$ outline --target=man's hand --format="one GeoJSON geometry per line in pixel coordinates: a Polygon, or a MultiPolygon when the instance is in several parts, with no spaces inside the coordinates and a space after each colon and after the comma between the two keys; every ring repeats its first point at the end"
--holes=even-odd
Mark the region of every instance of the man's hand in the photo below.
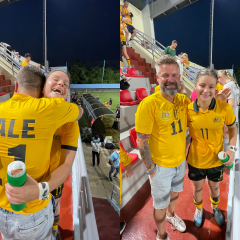
{"type": "Polygon", "coordinates": [[[133,172],[131,168],[131,163],[129,164],[128,165],[124,167],[125,171],[125,177],[127,178],[131,176],[132,174],[133,176],[133,172]]]}
{"type": "Polygon", "coordinates": [[[36,181],[28,175],[27,174],[27,179],[24,185],[20,187],[14,187],[9,184],[10,183],[5,184],[6,192],[7,197],[10,203],[11,202],[13,204],[19,204],[29,202],[34,200],[39,199],[39,189],[38,182],[36,181]]]}
{"type": "Polygon", "coordinates": [[[229,157],[229,160],[228,161],[224,163],[224,165],[229,166],[231,166],[234,160],[234,157],[235,153],[229,149],[226,151],[226,155],[227,153],[229,157]]]}
{"type": "Polygon", "coordinates": [[[150,174],[150,177],[151,179],[155,176],[156,172],[156,168],[153,173],[150,174]]]}
{"type": "Polygon", "coordinates": [[[216,98],[222,101],[227,101],[228,98],[231,94],[231,89],[229,86],[228,88],[221,90],[216,94],[216,98]]]}
{"type": "Polygon", "coordinates": [[[40,64],[36,64],[36,66],[34,67],[40,68],[40,64]]]}

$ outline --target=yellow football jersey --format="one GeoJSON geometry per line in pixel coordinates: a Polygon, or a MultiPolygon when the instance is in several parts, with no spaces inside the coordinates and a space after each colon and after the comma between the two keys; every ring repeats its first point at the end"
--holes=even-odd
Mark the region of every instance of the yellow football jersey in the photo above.
{"type": "MultiPolygon", "coordinates": [[[[131,164],[132,159],[131,158],[131,157],[127,155],[127,154],[121,147],[120,145],[120,162],[122,165],[124,167],[130,164],[131,164]]],[[[120,170],[120,202],[121,204],[121,199],[122,183],[122,176],[121,167],[120,170]]]]}
{"type": "Polygon", "coordinates": [[[187,162],[192,166],[197,168],[206,169],[221,166],[222,162],[218,158],[218,153],[223,150],[223,127],[225,123],[228,127],[235,123],[235,116],[232,107],[227,103],[214,98],[213,98],[211,103],[208,109],[204,112],[198,108],[197,99],[188,106],[188,124],[189,130],[192,140],[187,158],[187,162]]]}
{"type": "Polygon", "coordinates": [[[25,60],[22,62],[22,66],[25,66],[29,64],[25,61],[25,60]]]}
{"type": "Polygon", "coordinates": [[[75,151],[77,151],[79,134],[79,130],[78,123],[76,122],[71,122],[65,124],[59,128],[57,130],[54,134],[50,157],[50,171],[51,173],[57,168],[65,162],[60,162],[61,158],[61,149],[67,149],[75,151]]]}
{"type": "Polygon", "coordinates": [[[126,41],[125,38],[123,31],[121,27],[122,21],[122,16],[120,16],[120,40],[123,41],[121,42],[126,41]]]}
{"type": "Polygon", "coordinates": [[[164,167],[176,167],[180,165],[185,159],[186,155],[186,139],[187,117],[187,107],[190,101],[185,95],[181,94],[177,94],[174,99],[174,102],[172,103],[167,100],[161,95],[160,91],[153,94],[144,99],[139,105],[136,112],[135,117],[135,128],[137,132],[145,134],[151,134],[148,142],[149,144],[153,161],[157,164],[164,167]]]}
{"type": "Polygon", "coordinates": [[[160,91],[161,88],[159,84],[158,86],[156,86],[154,91],[156,94],[156,92],[160,91]]]}
{"type": "MultiPolygon", "coordinates": [[[[0,207],[14,212],[11,208],[5,192],[5,183],[7,183],[7,167],[12,161],[17,160],[25,162],[27,173],[38,182],[43,182],[49,173],[50,157],[50,152],[54,133],[60,126],[68,122],[72,122],[77,119],[79,112],[77,105],[67,102],[63,99],[58,98],[50,99],[44,98],[38,99],[27,95],[16,93],[11,99],[0,104],[0,207]]],[[[35,200],[27,203],[25,209],[16,213],[23,214],[31,214],[37,212],[46,207],[50,199],[50,196],[49,199],[43,201],[35,200]]]]}
{"type": "MultiPolygon", "coordinates": [[[[120,10],[123,14],[122,13],[123,17],[130,19],[132,18],[128,15],[124,15],[124,13],[129,13],[129,10],[127,8],[123,8],[122,4],[121,6],[120,4],[120,10]]],[[[127,24],[132,25],[132,22],[126,22],[127,24]]]]}
{"type": "Polygon", "coordinates": [[[223,86],[219,83],[217,83],[216,88],[217,91],[219,91],[223,89],[223,86]]]}

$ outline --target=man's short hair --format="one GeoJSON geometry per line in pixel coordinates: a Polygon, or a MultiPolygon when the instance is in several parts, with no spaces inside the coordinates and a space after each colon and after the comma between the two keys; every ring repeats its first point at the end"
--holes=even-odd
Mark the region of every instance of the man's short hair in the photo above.
{"type": "Polygon", "coordinates": [[[157,75],[159,72],[159,66],[162,65],[166,64],[167,65],[177,65],[179,70],[179,66],[176,60],[176,58],[169,55],[165,55],[163,56],[157,60],[155,67],[156,69],[157,75]]]}
{"type": "Polygon", "coordinates": [[[29,65],[21,67],[16,77],[16,80],[20,89],[28,90],[33,91],[42,91],[46,79],[44,73],[38,68],[34,66],[29,65]]]}
{"type": "Polygon", "coordinates": [[[173,40],[172,43],[176,43],[177,45],[177,41],[175,40],[173,40]]]}
{"type": "Polygon", "coordinates": [[[30,57],[31,59],[31,54],[30,53],[26,53],[25,56],[25,58],[30,57]]]}

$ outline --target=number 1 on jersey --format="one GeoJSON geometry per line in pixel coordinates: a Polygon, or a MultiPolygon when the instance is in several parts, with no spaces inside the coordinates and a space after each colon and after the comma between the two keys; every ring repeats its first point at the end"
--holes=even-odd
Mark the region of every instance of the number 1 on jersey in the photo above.
{"type": "MultiPolygon", "coordinates": [[[[176,135],[177,133],[175,127],[175,122],[172,122],[171,124],[173,131],[174,132],[170,135],[176,135]]],[[[179,126],[179,132],[178,133],[184,132],[183,131],[181,125],[181,121],[180,118],[178,122],[179,126]]]]}

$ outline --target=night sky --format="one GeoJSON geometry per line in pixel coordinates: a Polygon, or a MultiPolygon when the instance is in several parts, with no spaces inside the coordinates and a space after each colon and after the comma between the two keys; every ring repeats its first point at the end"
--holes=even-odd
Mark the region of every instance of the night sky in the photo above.
{"type": "MultiPolygon", "coordinates": [[[[199,0],[199,1],[188,6],[170,15],[160,19],[154,22],[156,40],[157,40],[165,46],[170,46],[172,40],[178,40],[177,55],[181,52],[185,52],[189,54],[189,60],[205,67],[209,66],[209,35],[210,13],[210,0],[199,0]]],[[[233,66],[240,68],[240,33],[239,29],[240,23],[240,0],[215,0],[214,15],[213,48],[213,62],[215,69],[229,69],[233,66]]]]}
{"type": "MultiPolygon", "coordinates": [[[[112,0],[98,1],[100,0],[47,0],[47,30],[48,58],[50,67],[59,66],[64,66],[74,64],[76,59],[80,59],[83,61],[92,61],[115,60],[119,63],[119,20],[117,16],[119,15],[119,4],[112,0]]],[[[0,42],[5,42],[9,44],[23,55],[28,52],[32,54],[32,60],[39,63],[43,63],[43,0],[21,0],[0,8],[0,42]]]]}

